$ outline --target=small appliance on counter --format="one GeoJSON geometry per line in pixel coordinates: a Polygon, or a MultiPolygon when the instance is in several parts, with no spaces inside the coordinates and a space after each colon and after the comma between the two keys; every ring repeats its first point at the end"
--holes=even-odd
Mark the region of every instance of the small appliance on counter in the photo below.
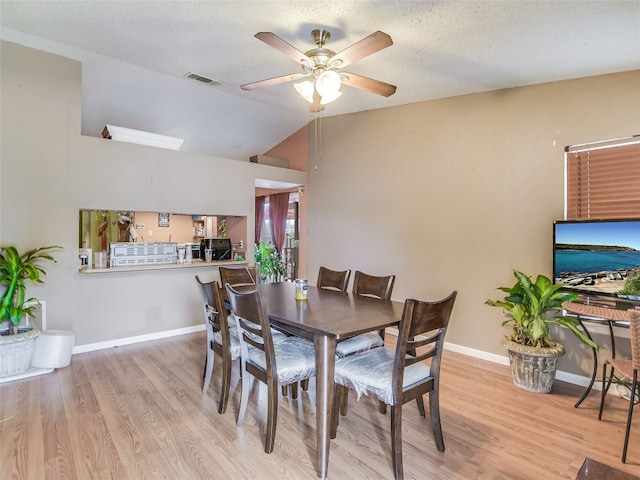
{"type": "Polygon", "coordinates": [[[191,242],[187,242],[186,244],[185,242],[185,247],[191,245],[192,257],[194,259],[204,258],[204,254],[201,254],[200,247],[200,243],[191,242]]]}
{"type": "Polygon", "coordinates": [[[144,243],[122,242],[110,242],[110,267],[126,266],[164,264],[173,264],[177,263],[178,251],[178,244],[174,242],[144,243]]]}
{"type": "Polygon", "coordinates": [[[208,249],[211,249],[212,253],[212,260],[216,261],[225,260],[232,260],[232,248],[231,239],[227,238],[206,238],[200,241],[200,252],[203,252],[208,249]]]}

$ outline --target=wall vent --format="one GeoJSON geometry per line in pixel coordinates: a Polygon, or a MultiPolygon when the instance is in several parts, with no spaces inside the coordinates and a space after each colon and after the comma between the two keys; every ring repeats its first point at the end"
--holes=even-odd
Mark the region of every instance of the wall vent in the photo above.
{"type": "Polygon", "coordinates": [[[213,80],[209,78],[202,76],[192,72],[183,75],[187,78],[193,79],[201,82],[206,84],[210,84],[213,86],[218,86],[223,84],[223,82],[217,80],[213,80]]]}

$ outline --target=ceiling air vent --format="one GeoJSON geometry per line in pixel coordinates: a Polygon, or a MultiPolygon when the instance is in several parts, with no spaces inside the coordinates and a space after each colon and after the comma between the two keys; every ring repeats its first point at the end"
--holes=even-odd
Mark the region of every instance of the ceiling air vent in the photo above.
{"type": "Polygon", "coordinates": [[[206,84],[210,84],[213,86],[217,86],[222,85],[223,82],[215,80],[210,79],[192,72],[183,75],[187,78],[193,79],[201,82],[206,84]]]}

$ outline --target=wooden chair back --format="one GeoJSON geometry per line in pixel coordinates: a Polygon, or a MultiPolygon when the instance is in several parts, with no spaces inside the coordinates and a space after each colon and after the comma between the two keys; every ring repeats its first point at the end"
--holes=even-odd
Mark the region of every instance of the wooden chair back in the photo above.
{"type": "Polygon", "coordinates": [[[342,271],[336,271],[320,266],[316,286],[320,288],[335,290],[346,293],[351,273],[350,269],[342,271]]]}
{"type": "Polygon", "coordinates": [[[202,305],[205,322],[208,322],[209,316],[208,306],[214,306],[214,281],[208,282],[204,282],[200,279],[198,275],[195,276],[202,305]]]}
{"type": "Polygon", "coordinates": [[[231,343],[228,319],[228,311],[224,304],[223,295],[225,288],[221,286],[218,282],[214,282],[214,303],[213,307],[214,309],[212,317],[212,323],[214,327],[214,331],[220,331],[222,339],[222,344],[226,355],[230,350],[231,343]]]}
{"type": "Polygon", "coordinates": [[[416,388],[420,388],[421,394],[438,387],[440,365],[446,331],[458,291],[453,291],[450,295],[439,301],[430,302],[411,299],[406,300],[402,318],[400,324],[394,364],[393,388],[395,393],[395,404],[406,402],[416,397],[411,392],[416,388]],[[418,362],[422,362],[431,358],[429,382],[433,385],[426,390],[417,385],[408,391],[403,392],[403,377],[405,368],[418,362]]]}
{"type": "Polygon", "coordinates": [[[360,271],[356,271],[354,277],[353,294],[378,298],[386,300],[390,300],[395,280],[395,275],[381,276],[375,276],[364,273],[360,271]]]}
{"type": "Polygon", "coordinates": [[[232,355],[232,346],[231,333],[229,329],[227,313],[222,296],[223,289],[217,281],[204,282],[196,275],[196,280],[199,290],[206,322],[207,340],[207,350],[203,386],[203,393],[207,393],[213,373],[214,355],[219,355],[222,360],[222,382],[218,407],[218,413],[225,413],[229,397],[231,377],[231,363],[239,354],[232,355]]]}
{"type": "Polygon", "coordinates": [[[250,345],[264,352],[265,358],[266,372],[247,361],[246,368],[251,374],[265,383],[275,382],[274,387],[277,387],[277,374],[272,334],[268,316],[261,292],[257,290],[245,293],[238,292],[228,283],[226,287],[231,307],[236,317],[242,340],[246,345],[250,345]]]}
{"type": "Polygon", "coordinates": [[[219,271],[223,288],[228,284],[235,286],[256,284],[257,282],[256,266],[248,267],[226,267],[220,266],[219,271]]]}
{"type": "Polygon", "coordinates": [[[228,284],[235,287],[246,285],[255,285],[257,282],[257,274],[256,267],[224,267],[220,266],[219,271],[222,285],[223,299],[228,302],[229,300],[226,289],[226,285],[228,284]]]}
{"type": "Polygon", "coordinates": [[[224,302],[222,296],[224,290],[217,281],[204,282],[196,275],[196,279],[202,301],[205,318],[207,322],[212,328],[212,332],[220,332],[222,337],[222,344],[228,352],[230,345],[230,337],[228,321],[228,311],[224,306],[224,302]]]}

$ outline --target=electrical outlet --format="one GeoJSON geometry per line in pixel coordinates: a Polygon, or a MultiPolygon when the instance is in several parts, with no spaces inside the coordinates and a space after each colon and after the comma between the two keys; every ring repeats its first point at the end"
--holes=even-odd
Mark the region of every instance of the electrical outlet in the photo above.
{"type": "Polygon", "coordinates": [[[151,237],[153,234],[152,230],[149,230],[148,232],[148,236],[151,237]]]}
{"type": "Polygon", "coordinates": [[[135,227],[136,229],[140,229],[144,228],[144,224],[136,224],[135,227]]]}

